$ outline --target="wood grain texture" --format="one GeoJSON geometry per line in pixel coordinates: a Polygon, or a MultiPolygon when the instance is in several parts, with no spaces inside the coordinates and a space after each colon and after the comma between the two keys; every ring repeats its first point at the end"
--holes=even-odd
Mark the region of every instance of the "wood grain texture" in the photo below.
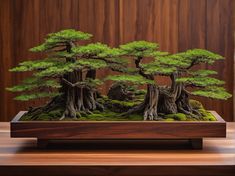
{"type": "Polygon", "coordinates": [[[19,120],[24,113],[21,110],[11,123],[11,137],[31,137],[41,139],[188,139],[210,137],[226,137],[226,124],[222,118],[215,112],[211,112],[217,119],[217,121],[178,121],[174,122],[154,121],[117,121],[113,122],[109,121],[53,121],[21,121],[19,120]]]}
{"type": "Polygon", "coordinates": [[[26,176],[34,174],[35,176],[40,175],[56,176],[69,175],[80,175],[89,176],[93,175],[102,176],[106,175],[121,176],[176,176],[186,176],[190,175],[195,176],[204,176],[208,175],[219,176],[230,176],[234,175],[235,169],[235,123],[228,123],[227,134],[227,138],[214,139],[210,138],[204,139],[204,146],[203,150],[190,150],[186,149],[188,144],[180,141],[174,141],[176,142],[150,140],[148,141],[121,141],[119,140],[110,142],[106,141],[65,141],[59,145],[56,142],[50,143],[48,149],[40,150],[36,148],[37,142],[35,139],[10,138],[9,123],[0,123],[0,165],[1,175],[8,176],[12,175],[17,176],[26,176]]]}
{"type": "MultiPolygon", "coordinates": [[[[73,28],[92,33],[95,37],[90,41],[97,42],[103,42],[114,46],[135,40],[146,40],[160,43],[160,49],[173,53],[192,48],[205,48],[221,54],[225,56],[225,61],[221,61],[212,66],[203,65],[199,68],[210,68],[219,72],[218,77],[226,81],[226,87],[231,94],[234,90],[234,61],[233,57],[234,47],[233,32],[234,24],[233,20],[235,1],[231,0],[125,0],[45,0],[0,0],[0,62],[1,66],[0,73],[0,110],[2,114],[0,117],[0,121],[9,121],[19,110],[25,110],[29,106],[36,106],[43,101],[34,101],[29,103],[19,102],[12,100],[13,94],[5,91],[5,87],[8,87],[18,83],[29,74],[26,73],[22,74],[9,73],[8,69],[16,65],[23,60],[40,58],[41,54],[31,54],[28,49],[42,42],[46,34],[52,32],[67,28],[73,28]]],[[[226,101],[220,101],[203,98],[196,98],[202,101],[207,109],[213,109],[223,116],[226,121],[233,121],[233,98],[226,101]]],[[[111,73],[109,70],[103,70],[98,73],[99,78],[111,73]]],[[[99,88],[103,93],[107,92],[110,83],[99,88]]],[[[163,78],[157,79],[161,85],[169,79],[163,78]]]]}

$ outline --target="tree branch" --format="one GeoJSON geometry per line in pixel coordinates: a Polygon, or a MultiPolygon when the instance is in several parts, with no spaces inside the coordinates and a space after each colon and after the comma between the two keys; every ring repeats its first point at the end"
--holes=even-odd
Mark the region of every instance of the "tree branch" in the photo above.
{"type": "Polygon", "coordinates": [[[148,79],[153,80],[154,79],[152,75],[145,74],[141,66],[140,67],[140,63],[143,58],[141,57],[137,57],[137,59],[135,61],[136,68],[138,68],[139,72],[140,75],[148,79]]]}
{"type": "Polygon", "coordinates": [[[62,78],[62,81],[71,87],[82,87],[80,88],[85,87],[87,86],[83,83],[81,82],[72,83],[64,78],[62,78]]]}

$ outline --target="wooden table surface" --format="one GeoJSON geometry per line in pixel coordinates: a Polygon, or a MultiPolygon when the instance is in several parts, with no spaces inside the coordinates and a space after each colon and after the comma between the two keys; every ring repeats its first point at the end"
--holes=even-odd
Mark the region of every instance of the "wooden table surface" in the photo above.
{"type": "Polygon", "coordinates": [[[178,175],[182,176],[187,175],[193,176],[204,175],[222,176],[223,175],[235,175],[235,122],[227,123],[227,138],[215,139],[204,139],[204,146],[203,150],[193,150],[187,149],[188,142],[186,141],[124,141],[55,141],[49,145],[48,149],[36,149],[36,139],[32,139],[10,138],[9,127],[9,123],[4,122],[0,124],[0,176],[11,175],[35,175],[68,175],[108,175],[113,176],[118,175],[129,176],[134,175],[138,176],[157,175],[165,176],[170,175],[178,175]]]}

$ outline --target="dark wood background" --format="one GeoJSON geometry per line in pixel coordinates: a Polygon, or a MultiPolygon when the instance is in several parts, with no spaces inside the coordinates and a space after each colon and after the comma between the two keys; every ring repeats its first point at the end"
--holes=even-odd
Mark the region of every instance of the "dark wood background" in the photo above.
{"type": "MultiPolygon", "coordinates": [[[[173,53],[192,48],[205,48],[225,56],[225,61],[219,61],[213,66],[200,66],[203,68],[212,68],[219,72],[219,78],[226,80],[226,87],[231,94],[234,89],[234,61],[233,57],[234,49],[233,31],[234,13],[233,15],[235,1],[231,0],[0,0],[0,121],[9,121],[20,110],[25,110],[29,103],[19,102],[12,100],[13,94],[5,91],[5,88],[20,82],[28,74],[15,74],[8,72],[8,69],[16,65],[21,61],[29,59],[35,59],[39,56],[28,52],[28,49],[43,41],[43,39],[47,33],[54,32],[66,28],[73,28],[94,34],[92,41],[100,41],[115,46],[127,42],[135,40],[145,40],[158,42],[162,50],[168,51],[173,53]]],[[[233,121],[233,97],[227,101],[221,101],[199,98],[207,108],[215,110],[228,121],[233,121]]],[[[106,70],[99,73],[100,77],[105,75],[110,71],[106,70]]],[[[103,87],[105,93],[110,85],[108,84],[103,87]]],[[[31,105],[36,105],[38,102],[32,102],[31,105]]]]}

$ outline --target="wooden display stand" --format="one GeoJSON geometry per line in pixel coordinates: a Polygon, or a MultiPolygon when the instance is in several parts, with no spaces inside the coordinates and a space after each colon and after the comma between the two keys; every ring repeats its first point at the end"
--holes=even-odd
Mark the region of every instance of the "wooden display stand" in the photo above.
{"type": "Polygon", "coordinates": [[[226,137],[226,122],[214,111],[210,112],[216,117],[217,121],[176,121],[172,122],[162,121],[20,121],[21,116],[26,112],[21,110],[11,122],[11,137],[16,138],[38,138],[38,147],[46,147],[50,139],[51,140],[68,140],[72,139],[81,140],[116,140],[120,139],[131,140],[145,140],[172,139],[189,140],[193,149],[202,149],[203,145],[203,138],[208,137],[226,137]]]}

